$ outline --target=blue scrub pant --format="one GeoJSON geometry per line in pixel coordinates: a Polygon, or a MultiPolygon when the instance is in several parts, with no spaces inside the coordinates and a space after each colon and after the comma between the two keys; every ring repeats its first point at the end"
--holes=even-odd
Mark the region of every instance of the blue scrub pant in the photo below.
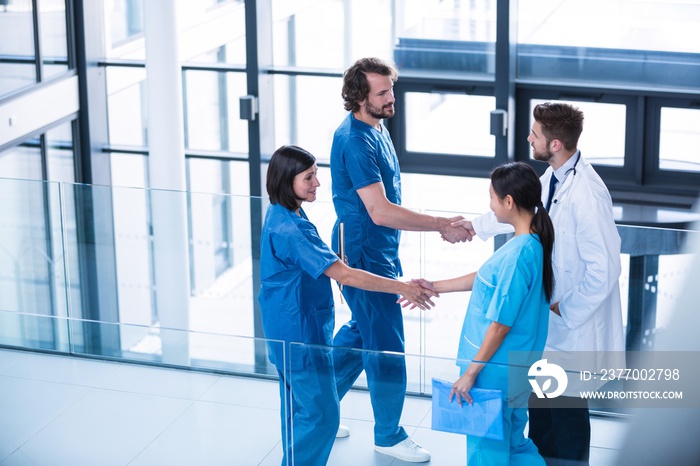
{"type": "MultiPolygon", "coordinates": [[[[341,327],[334,338],[333,358],[336,374],[338,397],[342,399],[364,369],[366,373],[375,422],[374,432],[375,446],[393,446],[409,436],[399,424],[405,398],[406,386],[406,366],[403,354],[387,354],[373,351],[404,352],[404,341],[403,318],[400,305],[396,303],[398,296],[391,294],[365,291],[345,286],[343,294],[352,312],[353,319],[341,327]],[[343,348],[359,348],[372,351],[353,351],[343,350],[343,348]]],[[[358,267],[387,277],[386,268],[367,267],[366,264],[353,264],[353,267],[358,267]]]]}
{"type": "Polygon", "coordinates": [[[282,466],[326,466],[338,429],[340,417],[339,400],[336,391],[334,371],[332,364],[318,365],[310,364],[302,370],[282,372],[278,369],[280,392],[283,457],[282,466]]]}
{"type": "Polygon", "coordinates": [[[467,436],[467,465],[472,466],[489,466],[493,465],[512,466],[545,466],[545,462],[532,440],[524,436],[524,430],[528,420],[527,402],[530,394],[530,390],[525,390],[509,400],[508,368],[495,366],[484,366],[477,379],[474,386],[482,388],[501,389],[503,394],[503,411],[504,441],[471,436],[467,436]]]}

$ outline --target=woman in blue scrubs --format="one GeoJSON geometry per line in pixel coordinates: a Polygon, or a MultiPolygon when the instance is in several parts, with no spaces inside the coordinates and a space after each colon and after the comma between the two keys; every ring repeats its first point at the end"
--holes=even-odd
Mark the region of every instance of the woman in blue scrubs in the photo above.
{"type": "Polygon", "coordinates": [[[508,383],[508,355],[509,351],[528,352],[528,361],[534,362],[539,359],[545,346],[548,328],[549,302],[553,288],[552,252],[554,236],[552,223],[541,202],[541,184],[535,170],[525,163],[515,162],[499,166],[491,173],[490,206],[499,222],[511,224],[515,229],[515,236],[499,249],[476,272],[456,278],[432,282],[418,281],[438,293],[461,291],[472,291],[462,331],[457,359],[467,362],[461,365],[463,374],[453,385],[450,395],[451,401],[455,396],[461,407],[463,400],[471,404],[473,400],[469,393],[472,387],[499,389],[503,392],[504,441],[467,436],[467,462],[469,466],[482,465],[546,465],[533,442],[523,436],[527,418],[527,401],[532,389],[526,375],[508,383]],[[481,365],[474,361],[489,362],[481,365]]]}
{"type": "Polygon", "coordinates": [[[303,201],[314,202],[318,186],[317,169],[313,155],[298,146],[282,146],[273,154],[268,168],[266,185],[270,200],[264,222],[261,239],[261,288],[259,296],[264,332],[267,339],[284,341],[284,348],[281,343],[269,342],[269,357],[278,369],[280,387],[283,454],[282,465],[293,464],[308,466],[326,465],[339,424],[339,403],[332,359],[329,353],[334,329],[334,304],[330,279],[335,280],[346,286],[403,296],[405,302],[426,310],[433,304],[430,298],[435,294],[415,283],[406,283],[378,276],[365,271],[348,267],[320,238],[316,228],[308,219],[301,206],[303,201]],[[290,342],[320,345],[314,347],[290,342]]]}

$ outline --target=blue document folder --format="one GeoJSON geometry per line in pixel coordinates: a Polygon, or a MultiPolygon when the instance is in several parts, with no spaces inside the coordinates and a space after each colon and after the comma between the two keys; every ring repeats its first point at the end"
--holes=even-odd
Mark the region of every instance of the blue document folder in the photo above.
{"type": "Polygon", "coordinates": [[[502,394],[500,390],[473,388],[469,391],[474,401],[472,405],[464,401],[461,407],[454,396],[450,403],[449,396],[453,383],[434,378],[432,378],[432,429],[442,431],[481,437],[497,440],[503,440],[504,436],[503,427],[503,411],[502,394]]]}

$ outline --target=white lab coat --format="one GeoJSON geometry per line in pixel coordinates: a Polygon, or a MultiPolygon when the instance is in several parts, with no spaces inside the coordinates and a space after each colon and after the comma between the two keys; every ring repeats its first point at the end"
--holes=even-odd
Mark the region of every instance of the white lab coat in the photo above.
{"type": "MultiPolygon", "coordinates": [[[[572,362],[571,355],[561,355],[561,360],[556,362],[568,371],[589,370],[597,372],[601,369],[624,368],[624,352],[625,347],[619,286],[621,241],[613,217],[611,197],[605,185],[590,163],[580,157],[575,170],[568,175],[556,193],[550,212],[555,232],[553,263],[555,282],[552,303],[559,302],[560,316],[550,311],[548,334],[544,357],[550,352],[595,352],[572,356],[578,362],[572,362]]],[[[491,212],[471,220],[478,237],[485,240],[497,234],[512,231],[512,226],[498,223],[491,212]]],[[[564,395],[579,396],[578,389],[597,389],[603,384],[571,384],[574,373],[569,374],[570,385],[564,395]]],[[[550,166],[540,179],[543,187],[548,187],[553,171],[550,166]]],[[[542,203],[547,201],[548,191],[543,188],[542,203]]]]}

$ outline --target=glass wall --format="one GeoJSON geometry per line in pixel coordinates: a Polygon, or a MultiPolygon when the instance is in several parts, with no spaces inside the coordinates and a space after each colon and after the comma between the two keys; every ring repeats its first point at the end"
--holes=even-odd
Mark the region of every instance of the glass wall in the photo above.
{"type": "Polygon", "coordinates": [[[35,83],[37,79],[35,62],[36,54],[34,39],[33,4],[31,0],[19,0],[0,6],[0,97],[35,83]]]}
{"type": "MultiPolygon", "coordinates": [[[[187,365],[189,360],[208,361],[231,360],[231,348],[208,342],[180,338],[188,332],[256,337],[253,242],[250,220],[252,211],[262,208],[259,198],[226,194],[166,191],[137,188],[89,186],[2,178],[0,185],[7,207],[0,250],[4,256],[0,273],[0,309],[16,315],[12,332],[16,346],[62,351],[69,335],[63,327],[39,327],[31,316],[63,316],[83,321],[84,299],[90,299],[82,265],[78,260],[82,250],[95,250],[95,254],[115,258],[116,312],[109,324],[91,323],[71,337],[87,354],[160,359],[187,365]],[[158,266],[163,257],[184,254],[172,239],[179,236],[174,224],[164,231],[152,214],[157,205],[163,207],[165,198],[176,204],[186,198],[188,245],[185,269],[163,275],[158,266]],[[88,238],[75,227],[91,212],[75,209],[81,199],[92,199],[92,209],[104,215],[98,221],[113,224],[114,237],[88,238]],[[177,292],[173,287],[184,272],[192,283],[185,302],[168,308],[161,304],[163,296],[177,292]],[[122,324],[129,328],[128,332],[119,330],[122,324]]],[[[693,256],[684,248],[690,238],[699,232],[619,225],[623,271],[620,282],[629,351],[652,350],[655,337],[667,327],[682,287],[687,283],[693,256]]],[[[423,277],[433,280],[455,277],[477,270],[494,252],[494,239],[453,245],[442,241],[437,233],[406,232],[400,246],[405,279],[423,277]]],[[[447,293],[436,300],[437,307],[428,311],[404,310],[406,353],[451,358],[457,353],[458,334],[471,293],[447,293]]],[[[225,166],[216,161],[190,160],[190,178],[200,183],[219,178],[222,190],[247,169],[245,161],[225,166]]],[[[331,202],[320,200],[308,205],[307,214],[328,243],[335,216],[331,202]]],[[[235,359],[237,363],[267,371],[263,347],[246,350],[246,361],[235,359]]],[[[334,286],[337,329],[351,318],[350,310],[334,286]]],[[[418,366],[409,385],[419,393],[426,383],[418,366]]],[[[455,212],[429,210],[425,213],[453,216],[455,212]]],[[[659,217],[675,215],[672,211],[658,210],[659,217]]],[[[325,168],[320,175],[322,182],[329,175],[325,168]]],[[[328,182],[325,187],[318,197],[327,196],[328,182]]]]}
{"type": "MultiPolygon", "coordinates": [[[[404,206],[425,212],[471,216],[488,210],[488,174],[497,162],[513,159],[530,161],[529,132],[533,105],[552,100],[574,103],[584,111],[587,123],[579,146],[610,187],[620,215],[628,202],[668,205],[673,219],[695,199],[700,182],[698,164],[698,71],[700,52],[692,34],[700,9],[694,2],[670,4],[661,1],[595,2],[585,7],[572,0],[552,4],[521,0],[511,20],[516,27],[517,61],[509,73],[496,72],[497,24],[506,2],[442,0],[272,0],[255,3],[261,11],[254,36],[249,30],[243,0],[176,2],[178,17],[187,176],[186,215],[189,297],[185,328],[202,332],[219,331],[254,337],[263,336],[256,324],[256,246],[264,200],[251,195],[261,183],[269,147],[295,143],[313,152],[321,166],[319,201],[307,210],[327,243],[334,220],[328,166],[333,132],[346,114],[340,94],[343,70],[359,57],[372,55],[395,61],[401,74],[396,87],[397,116],[387,122],[403,168],[404,206]],[[490,113],[497,108],[496,89],[505,82],[511,84],[515,126],[507,129],[515,141],[514,154],[500,153],[490,127],[490,113]],[[260,85],[256,120],[241,121],[238,98],[251,93],[251,81],[260,85]],[[247,53],[257,53],[255,65],[248,63],[247,53]],[[572,33],[559,34],[564,24],[572,33]]],[[[96,190],[80,187],[83,165],[72,162],[74,123],[62,121],[0,151],[0,171],[5,177],[66,183],[3,188],[18,204],[13,206],[6,250],[5,286],[11,308],[82,317],[86,308],[105,318],[148,328],[117,339],[119,347],[148,348],[146,337],[163,317],[157,303],[159,289],[153,231],[154,206],[148,171],[149,130],[146,85],[143,0],[103,1],[104,15],[96,18],[103,36],[84,39],[106,45],[95,74],[85,77],[88,87],[104,86],[103,102],[86,109],[93,113],[105,108],[105,136],[81,155],[97,165],[103,161],[109,185],[96,190]],[[112,275],[101,283],[116,295],[105,302],[89,301],[85,289],[94,290],[85,266],[109,269],[112,275]],[[95,222],[106,220],[111,233],[105,237],[95,222]],[[10,284],[15,269],[32,273],[10,284]],[[30,247],[16,231],[32,230],[30,247]],[[114,263],[98,259],[100,250],[112,256],[114,263]],[[22,219],[24,211],[39,212],[22,219]]],[[[66,69],[71,51],[65,17],[71,2],[15,0],[0,8],[0,35],[12,34],[12,40],[0,41],[0,98],[66,69]]],[[[442,242],[436,234],[405,233],[400,247],[407,277],[437,278],[476,269],[499,242],[476,242],[454,246],[442,242]]],[[[449,334],[460,324],[469,294],[441,298],[445,312],[406,312],[407,351],[453,357],[449,334]]],[[[661,328],[675,295],[671,285],[684,270],[683,254],[663,252],[658,261],[660,301],[654,315],[661,328]]],[[[640,270],[656,263],[630,251],[624,253],[623,295],[628,308],[637,306],[640,270]]],[[[649,225],[674,227],[693,221],[667,222],[663,208],[649,225]]],[[[339,326],[351,317],[335,288],[339,326]]],[[[115,345],[108,335],[101,346],[115,345]]]]}

